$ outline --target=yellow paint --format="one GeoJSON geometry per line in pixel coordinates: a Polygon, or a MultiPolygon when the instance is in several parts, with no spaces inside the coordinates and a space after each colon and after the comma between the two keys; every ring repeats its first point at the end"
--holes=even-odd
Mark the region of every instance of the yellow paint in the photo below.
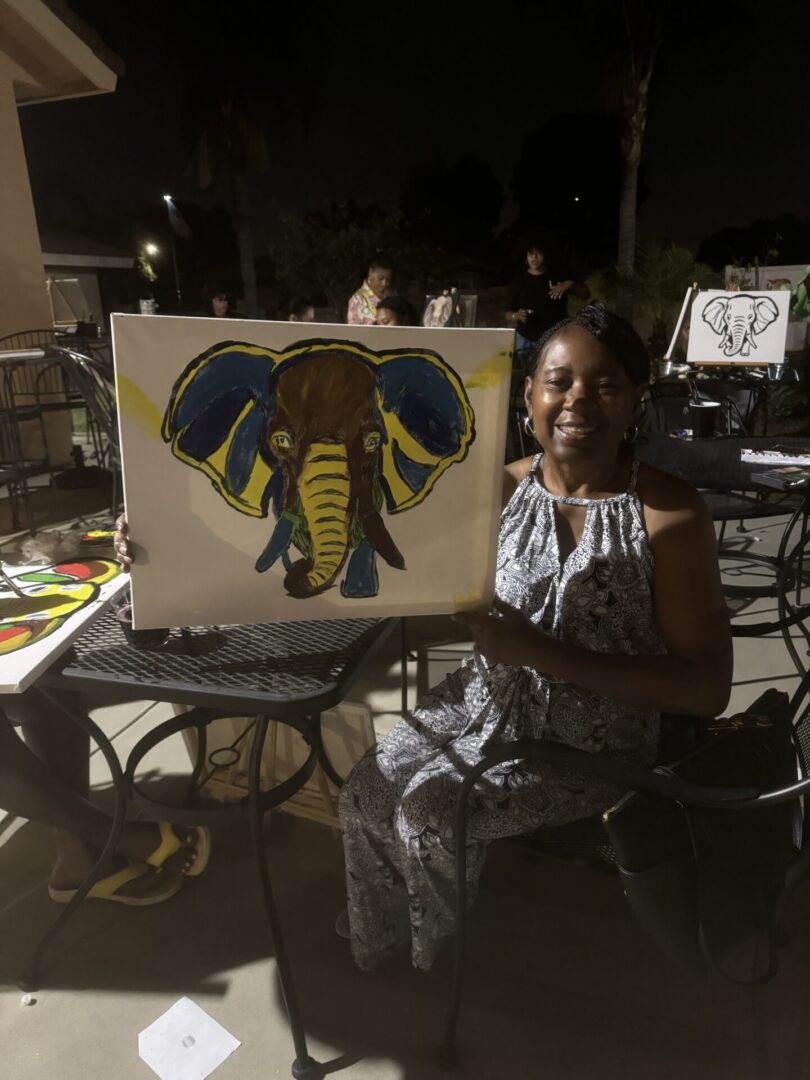
{"type": "MultiPolygon", "coordinates": [[[[307,575],[308,582],[314,588],[321,588],[335,575],[345,559],[348,542],[348,519],[345,512],[330,509],[319,512],[314,509],[315,500],[321,497],[324,489],[333,489],[345,492],[345,501],[347,507],[350,484],[349,468],[346,448],[343,444],[330,442],[313,442],[303,464],[299,485],[301,501],[306,515],[313,547],[313,568],[307,575]],[[319,462],[313,459],[322,456],[339,459],[319,462]],[[327,542],[340,544],[340,547],[325,546],[327,542]]],[[[339,501],[344,502],[343,497],[336,497],[339,501]]]]}
{"type": "Polygon", "coordinates": [[[503,379],[507,378],[511,375],[512,365],[512,350],[499,350],[484,362],[465,382],[466,389],[495,389],[503,379]]]}
{"type": "Polygon", "coordinates": [[[481,603],[481,594],[477,590],[473,589],[465,593],[455,593],[452,598],[453,605],[456,610],[460,610],[476,606],[481,603]]]}
{"type": "Polygon", "coordinates": [[[119,375],[117,383],[117,389],[119,408],[123,414],[136,423],[147,436],[157,441],[161,436],[162,415],[161,411],[141,389],[126,376],[119,375]]]}

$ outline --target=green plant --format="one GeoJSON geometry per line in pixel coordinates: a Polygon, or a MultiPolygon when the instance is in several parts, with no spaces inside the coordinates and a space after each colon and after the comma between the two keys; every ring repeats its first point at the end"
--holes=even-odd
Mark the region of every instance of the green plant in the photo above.
{"type": "Polygon", "coordinates": [[[600,271],[595,294],[619,309],[631,310],[636,318],[646,323],[649,328],[649,346],[654,355],[661,355],[669,344],[677,316],[688,288],[695,282],[702,288],[722,286],[720,275],[705,265],[698,263],[690,250],[674,245],[648,243],[639,247],[634,270],[623,272],[616,269],[600,271]]]}
{"type": "Polygon", "coordinates": [[[788,419],[799,415],[803,415],[806,410],[806,394],[800,385],[787,383],[775,383],[769,385],[767,391],[767,407],[769,417],[776,419],[788,419]]]}

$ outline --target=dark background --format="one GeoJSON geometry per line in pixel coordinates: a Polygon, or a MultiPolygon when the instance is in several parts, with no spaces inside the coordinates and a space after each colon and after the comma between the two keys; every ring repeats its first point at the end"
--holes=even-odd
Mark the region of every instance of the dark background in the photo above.
{"type": "MultiPolygon", "coordinates": [[[[229,190],[221,178],[202,191],[193,172],[194,117],[225,84],[237,85],[268,141],[268,168],[250,176],[251,229],[261,274],[272,277],[273,253],[284,240],[279,218],[323,209],[338,201],[400,209],[441,249],[508,268],[516,237],[537,222],[562,234],[588,266],[607,265],[614,256],[618,187],[618,85],[625,57],[622,6],[618,1],[527,4],[505,0],[475,16],[470,8],[419,4],[379,9],[349,5],[192,4],[187,2],[71,0],[72,7],[124,61],[126,69],[115,94],[21,109],[22,127],[40,226],[69,228],[133,250],[147,236],[166,239],[162,193],[172,193],[193,226],[196,247],[188,256],[211,268],[235,262],[229,190]]],[[[716,264],[773,250],[771,261],[810,261],[810,96],[807,85],[808,17],[805,5],[782,2],[754,5],[742,0],[738,5],[667,5],[664,39],[652,81],[643,159],[639,223],[640,239],[682,243],[716,264]]]]}

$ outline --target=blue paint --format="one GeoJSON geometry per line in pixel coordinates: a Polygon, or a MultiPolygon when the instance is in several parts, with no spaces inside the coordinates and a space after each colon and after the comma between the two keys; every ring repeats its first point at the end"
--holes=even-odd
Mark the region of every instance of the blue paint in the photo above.
{"type": "Polygon", "coordinates": [[[398,444],[395,440],[392,444],[392,455],[395,466],[400,476],[410,489],[415,493],[420,491],[424,488],[435,471],[435,466],[422,464],[415,462],[402,451],[398,444]]]}
{"type": "Polygon", "coordinates": [[[347,565],[345,579],[341,585],[341,594],[348,598],[362,598],[376,596],[379,590],[379,580],[376,565],[376,552],[372,546],[367,540],[363,540],[352,554],[347,565]]]}
{"type": "Polygon", "coordinates": [[[292,522],[283,516],[277,523],[270,540],[256,562],[255,568],[259,573],[264,572],[274,565],[278,558],[284,556],[290,544],[293,530],[292,522]]]}
{"type": "Polygon", "coordinates": [[[396,414],[410,435],[427,450],[438,458],[449,456],[459,449],[465,425],[461,402],[453,385],[442,371],[422,358],[406,356],[380,364],[377,375],[382,396],[383,409],[396,414]]]}

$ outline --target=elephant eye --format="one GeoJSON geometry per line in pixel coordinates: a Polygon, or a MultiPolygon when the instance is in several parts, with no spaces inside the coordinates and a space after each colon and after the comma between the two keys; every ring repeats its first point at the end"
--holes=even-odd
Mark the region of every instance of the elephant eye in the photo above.
{"type": "Polygon", "coordinates": [[[366,452],[372,452],[378,449],[381,443],[381,437],[379,432],[375,431],[370,431],[364,437],[363,442],[364,448],[366,452]]]}
{"type": "Polygon", "coordinates": [[[293,446],[293,439],[291,433],[284,431],[278,431],[271,436],[271,444],[274,449],[285,451],[291,450],[293,446]]]}

